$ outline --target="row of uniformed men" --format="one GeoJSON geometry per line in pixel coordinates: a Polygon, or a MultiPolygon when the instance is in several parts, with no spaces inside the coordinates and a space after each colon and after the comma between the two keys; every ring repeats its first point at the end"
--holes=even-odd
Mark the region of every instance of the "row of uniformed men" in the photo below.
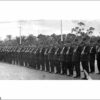
{"type": "MultiPolygon", "coordinates": [[[[91,46],[84,44],[79,45],[76,44],[76,45],[65,46],[67,45],[60,46],[44,47],[42,47],[38,48],[34,47],[0,47],[0,61],[6,62],[11,64],[15,64],[23,66],[31,67],[32,68],[49,72],[54,73],[63,74],[71,76],[73,76],[73,72],[75,71],[76,72],[76,76],[74,77],[81,77],[81,68],[80,63],[81,63],[83,71],[85,71],[89,74],[90,72],[93,73],[95,72],[95,60],[97,60],[97,65],[99,73],[100,73],[100,47],[98,46],[91,45],[93,46],[91,46]]],[[[84,74],[84,78],[86,78],[86,74],[84,74]]]]}

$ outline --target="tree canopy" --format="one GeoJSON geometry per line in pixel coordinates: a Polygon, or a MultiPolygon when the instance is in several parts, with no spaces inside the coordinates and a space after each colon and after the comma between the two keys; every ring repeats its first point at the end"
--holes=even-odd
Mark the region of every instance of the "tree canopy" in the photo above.
{"type": "MultiPolygon", "coordinates": [[[[71,33],[63,34],[63,42],[64,44],[71,43],[75,43],[73,42],[80,43],[83,41],[87,43],[89,42],[92,43],[97,43],[100,39],[100,37],[99,36],[95,36],[93,35],[95,28],[91,26],[89,26],[87,30],[85,27],[85,23],[81,22],[77,23],[77,25],[71,29],[71,33]]],[[[39,34],[37,37],[32,34],[30,34],[27,36],[21,36],[21,45],[28,46],[47,46],[58,45],[62,43],[61,39],[61,35],[57,35],[54,33],[50,35],[47,35],[39,34]]],[[[4,41],[0,41],[0,45],[5,46],[5,45],[8,46],[16,46],[20,45],[20,37],[17,36],[14,40],[11,35],[7,35],[6,39],[4,41]]]]}

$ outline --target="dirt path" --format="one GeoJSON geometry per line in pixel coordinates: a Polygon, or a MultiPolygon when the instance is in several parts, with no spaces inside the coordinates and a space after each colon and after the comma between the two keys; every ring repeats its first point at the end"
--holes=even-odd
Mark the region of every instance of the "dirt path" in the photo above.
{"type": "MultiPolygon", "coordinates": [[[[21,66],[13,65],[4,63],[0,63],[0,80],[71,80],[76,79],[68,76],[55,74],[42,71],[40,71],[28,68],[21,66]]],[[[100,79],[100,75],[96,74],[91,74],[91,77],[94,79],[100,79]]],[[[82,75],[83,77],[83,72],[82,75]]]]}

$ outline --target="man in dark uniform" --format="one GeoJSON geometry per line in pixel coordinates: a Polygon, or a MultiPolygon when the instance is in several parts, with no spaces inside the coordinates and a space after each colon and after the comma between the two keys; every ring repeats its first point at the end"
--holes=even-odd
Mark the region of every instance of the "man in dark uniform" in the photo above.
{"type": "Polygon", "coordinates": [[[43,47],[42,47],[39,52],[39,59],[42,72],[43,71],[45,71],[45,68],[44,57],[45,48],[43,47]]]}
{"type": "Polygon", "coordinates": [[[98,70],[98,74],[100,74],[100,40],[98,40],[98,43],[96,47],[96,54],[97,64],[98,70]]]}
{"type": "Polygon", "coordinates": [[[62,69],[62,73],[63,75],[67,75],[67,68],[66,57],[66,53],[68,48],[65,46],[64,45],[60,53],[61,57],[61,61],[62,69]]]}
{"type": "Polygon", "coordinates": [[[30,57],[31,47],[29,45],[28,49],[27,58],[28,67],[31,68],[30,64],[31,58],[30,59],[31,55],[30,57]]]}
{"type": "Polygon", "coordinates": [[[14,64],[14,46],[12,46],[11,49],[11,64],[14,64]]]}
{"type": "Polygon", "coordinates": [[[34,61],[34,67],[35,69],[39,69],[40,68],[39,64],[40,66],[39,62],[40,64],[39,59],[39,47],[37,47],[34,52],[34,59],[35,63],[34,61]]]}
{"type": "Polygon", "coordinates": [[[4,48],[0,47],[0,61],[2,61],[2,49],[4,48]]]}
{"type": "Polygon", "coordinates": [[[3,62],[9,63],[8,62],[9,58],[8,57],[8,47],[3,47],[3,53],[2,51],[3,55],[3,62]]]}
{"type": "Polygon", "coordinates": [[[90,48],[90,56],[89,60],[91,61],[89,61],[90,67],[90,73],[94,73],[95,71],[95,61],[96,49],[96,45],[95,47],[92,43],[92,46],[90,48]]]}
{"type": "Polygon", "coordinates": [[[3,47],[3,61],[7,63],[8,63],[9,58],[8,57],[8,47],[3,47]]]}
{"type": "Polygon", "coordinates": [[[32,49],[28,46],[26,50],[26,57],[25,55],[26,65],[27,67],[31,67],[29,66],[30,62],[30,49],[32,49]]]}
{"type": "Polygon", "coordinates": [[[23,59],[24,47],[21,47],[19,54],[19,65],[22,66],[23,66],[23,59]]]}
{"type": "Polygon", "coordinates": [[[13,51],[14,47],[12,46],[10,49],[10,64],[14,63],[13,62],[13,51]]]}
{"type": "Polygon", "coordinates": [[[18,47],[17,52],[17,65],[21,65],[20,61],[21,59],[21,53],[20,55],[22,47],[18,47]]]}
{"type": "Polygon", "coordinates": [[[51,47],[48,53],[49,56],[50,66],[51,71],[49,70],[51,72],[54,72],[54,65],[55,67],[54,63],[54,59],[55,47],[51,47]]]}
{"type": "Polygon", "coordinates": [[[15,61],[16,66],[18,62],[18,46],[16,46],[15,53],[14,52],[15,56],[14,54],[15,61]]]}
{"type": "Polygon", "coordinates": [[[35,49],[34,47],[31,47],[29,54],[29,65],[32,69],[34,66],[34,57],[33,59],[34,54],[33,53],[35,49]]]}
{"type": "Polygon", "coordinates": [[[74,48],[73,53],[72,59],[73,69],[75,68],[76,74],[75,78],[80,78],[80,73],[81,75],[80,70],[80,59],[81,51],[81,47],[76,44],[74,48]]]}
{"type": "Polygon", "coordinates": [[[16,64],[16,55],[17,47],[15,47],[13,51],[13,64],[16,64]]]}
{"type": "Polygon", "coordinates": [[[3,47],[2,52],[2,61],[5,62],[9,62],[8,53],[9,51],[7,46],[7,54],[6,51],[6,47],[3,47]]]}
{"type": "Polygon", "coordinates": [[[45,48],[44,57],[44,62],[46,67],[46,71],[49,72],[49,63],[48,54],[49,48],[47,48],[49,47],[45,48]]]}
{"type": "Polygon", "coordinates": [[[36,52],[37,48],[35,47],[33,52],[32,53],[32,59],[34,60],[33,67],[35,70],[36,68],[36,52]]]}
{"type": "Polygon", "coordinates": [[[12,48],[10,46],[9,51],[9,64],[11,64],[12,54],[12,48]]]}
{"type": "Polygon", "coordinates": [[[22,60],[23,58],[22,63],[23,61],[23,66],[27,67],[27,58],[28,54],[27,56],[28,50],[27,52],[28,47],[26,45],[26,48],[25,46],[21,52],[22,52],[22,60]]]}
{"type": "Polygon", "coordinates": [[[60,56],[61,48],[60,47],[56,47],[56,49],[54,55],[54,62],[56,70],[57,75],[58,74],[61,74],[61,69],[60,56]]]}
{"type": "Polygon", "coordinates": [[[70,44],[70,46],[68,46],[68,48],[66,52],[66,61],[67,69],[69,72],[69,76],[73,76],[73,72],[72,59],[73,52],[73,48],[70,44]]]}
{"type": "Polygon", "coordinates": [[[36,69],[35,62],[35,57],[34,53],[36,49],[35,47],[32,47],[29,54],[29,58],[30,62],[29,60],[29,66],[32,68],[36,69]]]}
{"type": "Polygon", "coordinates": [[[36,52],[36,56],[35,54],[36,60],[36,65],[38,70],[40,70],[40,64],[41,66],[40,59],[40,46],[36,52]]]}
{"type": "Polygon", "coordinates": [[[85,73],[85,71],[88,75],[89,73],[89,51],[90,49],[88,45],[84,43],[83,46],[83,48],[81,54],[81,61],[84,73],[84,78],[82,79],[87,79],[87,77],[85,73]]]}
{"type": "Polygon", "coordinates": [[[10,64],[11,64],[11,50],[10,49],[12,48],[8,47],[7,48],[8,48],[6,53],[6,48],[4,50],[4,62],[6,62],[10,64]],[[7,55],[7,59],[6,57],[7,55]]]}

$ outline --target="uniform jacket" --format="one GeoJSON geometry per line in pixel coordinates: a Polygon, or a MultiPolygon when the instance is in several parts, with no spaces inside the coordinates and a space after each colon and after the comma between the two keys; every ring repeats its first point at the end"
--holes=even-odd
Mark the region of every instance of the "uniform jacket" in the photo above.
{"type": "Polygon", "coordinates": [[[91,47],[90,50],[90,58],[88,59],[92,60],[95,60],[96,51],[96,47],[91,47]]]}
{"type": "Polygon", "coordinates": [[[98,47],[97,52],[97,60],[99,60],[100,62],[100,47],[98,47]]]}
{"type": "Polygon", "coordinates": [[[71,48],[68,50],[67,50],[65,58],[66,62],[72,62],[72,61],[73,49],[74,51],[73,47],[69,47],[71,48]],[[68,51],[69,51],[69,52],[68,53],[68,51]]]}
{"type": "Polygon", "coordinates": [[[79,47],[74,48],[72,58],[72,62],[80,62],[81,52],[81,50],[82,48],[78,46],[79,47]]]}
{"type": "MultiPolygon", "coordinates": [[[[81,61],[89,61],[89,57],[90,47],[89,46],[85,46],[85,48],[84,53],[82,49],[81,56],[81,61]]],[[[84,50],[84,47],[83,48],[84,50]]]]}
{"type": "Polygon", "coordinates": [[[60,56],[61,48],[58,47],[55,51],[54,56],[55,61],[60,61],[60,56]]]}
{"type": "Polygon", "coordinates": [[[62,61],[66,61],[66,54],[68,47],[63,47],[60,53],[60,60],[62,61]]]}

